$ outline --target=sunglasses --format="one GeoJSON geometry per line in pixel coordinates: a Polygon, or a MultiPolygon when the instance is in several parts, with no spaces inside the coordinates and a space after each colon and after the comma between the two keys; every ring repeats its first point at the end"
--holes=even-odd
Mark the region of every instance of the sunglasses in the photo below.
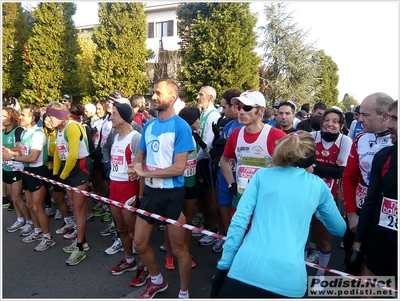
{"type": "Polygon", "coordinates": [[[253,108],[257,108],[258,107],[253,107],[248,105],[242,106],[241,106],[238,104],[235,105],[239,112],[242,108],[245,112],[248,112],[252,110],[253,108]]]}
{"type": "Polygon", "coordinates": [[[70,102],[68,100],[64,99],[62,99],[63,104],[65,102],[70,102]]]}

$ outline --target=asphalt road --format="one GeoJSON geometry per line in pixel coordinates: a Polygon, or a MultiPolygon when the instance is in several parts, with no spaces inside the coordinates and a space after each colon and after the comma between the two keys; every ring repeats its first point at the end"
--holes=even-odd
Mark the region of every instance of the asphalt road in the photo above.
{"type": "MultiPolygon", "coordinates": [[[[5,230],[15,221],[15,212],[3,208],[2,221],[2,231],[3,235],[2,244],[2,298],[49,298],[53,299],[82,298],[99,299],[136,298],[143,287],[134,288],[128,285],[135,272],[127,272],[118,276],[109,275],[109,270],[123,259],[123,251],[113,255],[108,255],[103,251],[112,244],[112,235],[105,237],[100,236],[99,231],[107,227],[108,223],[101,221],[101,217],[95,217],[95,221],[88,222],[87,237],[90,247],[86,259],[76,266],[68,266],[65,262],[69,255],[63,252],[62,248],[72,243],[59,235],[55,235],[56,245],[43,252],[34,252],[35,243],[25,244],[20,241],[22,237],[18,235],[19,232],[9,233],[5,230]]],[[[191,251],[197,264],[196,268],[192,269],[189,292],[191,298],[210,298],[211,278],[216,270],[216,263],[222,254],[211,252],[211,246],[198,246],[199,237],[192,237],[191,251]]],[[[156,295],[155,298],[177,298],[179,290],[179,274],[177,268],[173,271],[164,270],[165,253],[158,248],[164,241],[164,232],[156,228],[151,239],[151,244],[154,249],[162,273],[170,286],[167,290],[156,295]]],[[[343,250],[339,248],[340,239],[335,237],[332,239],[333,251],[329,267],[335,269],[342,270],[343,250]]],[[[61,226],[62,221],[50,217],[50,228],[52,233],[61,226]]],[[[315,275],[315,270],[307,267],[309,275],[315,275]]],[[[175,258],[175,266],[177,267],[177,262],[175,258]]]]}

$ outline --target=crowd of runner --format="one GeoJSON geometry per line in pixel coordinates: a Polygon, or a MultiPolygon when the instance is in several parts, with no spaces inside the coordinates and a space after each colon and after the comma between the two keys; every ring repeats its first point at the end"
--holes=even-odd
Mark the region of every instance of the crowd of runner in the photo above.
{"type": "MultiPolygon", "coordinates": [[[[128,98],[121,92],[114,92],[92,104],[75,104],[70,94],[65,94],[60,101],[52,101],[42,108],[27,104],[20,112],[9,106],[2,108],[2,126],[3,206],[15,211],[16,221],[6,229],[8,233],[18,232],[23,243],[35,243],[34,251],[40,252],[56,245],[55,235],[71,240],[71,244],[61,249],[66,253],[66,264],[73,266],[83,262],[90,247],[85,234],[95,216],[100,217],[109,225],[99,233],[103,236],[113,235],[113,244],[104,251],[111,255],[123,251],[124,257],[118,265],[110,268],[110,274],[117,275],[130,271],[134,272],[130,285],[135,287],[147,284],[138,298],[151,298],[168,287],[149,244],[154,226],[165,231],[165,243],[159,248],[166,251],[164,269],[173,271],[177,260],[180,278],[179,298],[189,298],[190,270],[198,265],[190,252],[190,242],[196,238],[200,246],[211,246],[213,252],[222,253],[213,282],[211,296],[225,298],[304,297],[306,290],[305,260],[328,268],[331,255],[331,234],[342,238],[344,271],[354,275],[380,275],[397,277],[397,100],[382,92],[368,95],[354,111],[345,113],[338,107],[329,108],[322,102],[298,107],[294,101],[275,102],[272,108],[267,108],[264,96],[259,91],[230,89],[220,96],[220,108],[215,103],[218,95],[212,86],[203,86],[198,91],[196,107],[188,106],[180,99],[178,85],[171,79],[162,79],[154,84],[151,102],[138,93],[128,98]],[[166,223],[128,210],[128,205],[224,236],[208,235],[166,223]],[[113,204],[81,194],[80,189],[117,202],[113,204]],[[50,229],[49,218],[60,220],[60,228],[50,229]],[[280,238],[285,240],[287,252],[278,247],[280,238]],[[55,180],[59,185],[51,184],[39,177],[55,180]],[[258,252],[260,244],[265,253],[258,252]]],[[[318,269],[315,276],[324,279],[324,270],[318,269]]]]}

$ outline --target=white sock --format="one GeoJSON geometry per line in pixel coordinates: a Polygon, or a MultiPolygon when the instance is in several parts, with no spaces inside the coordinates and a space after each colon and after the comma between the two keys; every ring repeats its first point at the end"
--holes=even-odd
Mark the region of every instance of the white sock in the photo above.
{"type": "Polygon", "coordinates": [[[163,275],[162,277],[161,273],[155,276],[151,276],[151,282],[154,284],[159,285],[163,283],[163,275]]]}
{"type": "Polygon", "coordinates": [[[136,259],[132,256],[127,257],[126,255],[125,259],[128,264],[130,264],[134,262],[135,260],[136,259]]]}
{"type": "Polygon", "coordinates": [[[21,223],[25,222],[25,221],[24,217],[17,217],[17,221],[19,222],[23,222],[21,223]]]}
{"type": "Polygon", "coordinates": [[[36,234],[41,234],[43,232],[42,229],[43,228],[34,228],[35,235],[36,234]]]}
{"type": "MultiPolygon", "coordinates": [[[[331,254],[331,252],[327,253],[323,253],[320,251],[318,251],[319,266],[320,265],[326,267],[328,266],[330,260],[331,254]]],[[[319,276],[324,275],[325,271],[323,270],[318,270],[316,275],[319,276]]]]}
{"type": "Polygon", "coordinates": [[[184,299],[189,298],[189,294],[187,289],[187,291],[184,291],[180,290],[178,297],[180,299],[184,299]]]}
{"type": "Polygon", "coordinates": [[[31,224],[33,225],[33,221],[31,220],[25,222],[31,224]]]}
{"type": "Polygon", "coordinates": [[[66,217],[68,218],[64,218],[64,222],[69,225],[73,223],[72,220],[72,218],[70,217],[66,217]]]}

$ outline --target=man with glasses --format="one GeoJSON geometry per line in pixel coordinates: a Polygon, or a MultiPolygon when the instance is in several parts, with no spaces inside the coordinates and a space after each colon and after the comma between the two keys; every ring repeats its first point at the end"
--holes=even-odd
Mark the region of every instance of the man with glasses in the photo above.
{"type": "Polygon", "coordinates": [[[62,102],[66,107],[69,110],[73,109],[72,108],[73,98],[70,94],[64,94],[62,97],[62,102]]]}
{"type": "MultiPolygon", "coordinates": [[[[262,117],[265,110],[265,100],[264,95],[257,91],[249,90],[244,92],[238,97],[232,98],[231,103],[237,106],[239,113],[239,122],[245,126],[234,130],[229,137],[220,161],[221,170],[228,184],[228,188],[233,195],[241,195],[252,177],[257,170],[263,167],[267,167],[272,161],[272,157],[276,142],[287,135],[282,131],[262,122],[262,117]],[[236,169],[236,178],[234,178],[229,162],[233,159],[237,162],[236,169]]],[[[237,205],[238,197],[232,201],[233,212],[237,205]]]]}

